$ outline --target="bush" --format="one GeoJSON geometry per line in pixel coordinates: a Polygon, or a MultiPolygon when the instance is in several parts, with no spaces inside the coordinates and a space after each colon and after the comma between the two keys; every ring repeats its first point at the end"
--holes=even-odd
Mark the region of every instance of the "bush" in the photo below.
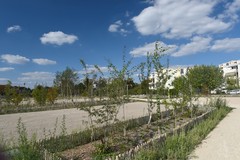
{"type": "Polygon", "coordinates": [[[42,159],[42,153],[39,146],[36,142],[36,136],[33,135],[31,139],[29,141],[25,126],[24,125],[21,120],[21,118],[19,118],[17,127],[17,131],[19,135],[18,142],[18,148],[13,150],[11,157],[12,160],[31,160],[36,159],[34,160],[42,159]]]}
{"type": "Polygon", "coordinates": [[[58,91],[57,88],[49,88],[47,92],[47,101],[52,104],[54,104],[55,100],[56,100],[58,95],[58,91]]]}
{"type": "Polygon", "coordinates": [[[136,155],[135,159],[147,160],[168,159],[188,159],[189,154],[194,150],[195,146],[199,144],[208,134],[209,132],[213,130],[218,123],[231,111],[231,109],[227,107],[223,100],[219,99],[215,100],[210,103],[215,104],[212,106],[217,108],[217,109],[213,111],[209,117],[204,121],[196,125],[193,129],[188,132],[183,131],[179,134],[176,134],[172,136],[168,137],[167,137],[165,141],[161,143],[156,143],[151,147],[147,149],[142,150],[136,155]]]}
{"type": "Polygon", "coordinates": [[[47,89],[44,87],[40,85],[37,85],[34,89],[32,93],[32,95],[37,104],[41,105],[41,106],[46,104],[47,94],[47,89]]]}

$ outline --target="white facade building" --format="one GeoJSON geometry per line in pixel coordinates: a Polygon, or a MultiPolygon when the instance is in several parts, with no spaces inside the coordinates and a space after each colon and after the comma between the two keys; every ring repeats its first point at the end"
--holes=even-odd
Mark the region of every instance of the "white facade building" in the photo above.
{"type": "MultiPolygon", "coordinates": [[[[177,67],[179,68],[175,68],[163,69],[163,72],[168,78],[166,82],[165,87],[167,89],[173,89],[173,87],[174,89],[173,84],[172,84],[175,79],[176,78],[181,76],[185,76],[186,75],[189,68],[185,68],[177,67]]],[[[149,88],[150,89],[154,90],[156,89],[156,85],[159,80],[158,81],[158,77],[157,72],[152,72],[149,78],[150,79],[149,88]]]]}
{"type": "Polygon", "coordinates": [[[240,60],[234,60],[227,62],[219,65],[219,68],[222,69],[223,73],[223,76],[226,78],[231,78],[235,79],[238,85],[239,85],[240,75],[240,60]]]}

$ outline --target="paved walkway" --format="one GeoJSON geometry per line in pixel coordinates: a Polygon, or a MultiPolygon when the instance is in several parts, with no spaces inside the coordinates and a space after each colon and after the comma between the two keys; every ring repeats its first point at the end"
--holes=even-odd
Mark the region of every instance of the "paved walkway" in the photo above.
{"type": "Polygon", "coordinates": [[[206,138],[195,150],[192,154],[191,156],[196,156],[190,158],[192,159],[205,160],[240,160],[240,97],[227,97],[229,98],[225,98],[230,106],[235,108],[232,112],[227,115],[217,126],[206,138]]]}

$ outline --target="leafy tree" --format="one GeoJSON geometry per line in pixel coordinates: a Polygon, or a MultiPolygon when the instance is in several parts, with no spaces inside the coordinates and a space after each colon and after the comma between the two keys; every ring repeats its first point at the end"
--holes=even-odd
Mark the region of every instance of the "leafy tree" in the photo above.
{"type": "Polygon", "coordinates": [[[12,103],[17,106],[18,106],[21,101],[22,101],[23,97],[21,93],[20,94],[20,90],[19,87],[14,87],[10,86],[12,85],[11,81],[8,81],[7,85],[5,87],[5,99],[8,104],[12,103]]]}
{"type": "Polygon", "coordinates": [[[78,76],[76,72],[72,69],[68,67],[66,67],[66,69],[62,72],[58,72],[57,71],[56,76],[54,80],[54,85],[58,88],[59,88],[60,91],[62,96],[66,96],[68,97],[73,95],[74,93],[74,87],[76,83],[78,80],[78,76]]]}
{"type": "Polygon", "coordinates": [[[58,91],[56,87],[52,87],[53,88],[49,88],[47,91],[47,101],[51,103],[51,104],[55,104],[54,103],[58,96],[58,91]]]}
{"type": "Polygon", "coordinates": [[[86,87],[83,82],[78,83],[80,84],[75,85],[75,92],[79,95],[83,95],[86,90],[86,87]]]}
{"type": "Polygon", "coordinates": [[[167,81],[168,77],[168,67],[167,65],[167,70],[164,71],[164,68],[161,62],[160,61],[164,54],[163,54],[168,48],[160,46],[160,48],[158,43],[156,43],[155,48],[155,50],[152,56],[152,61],[154,69],[157,75],[156,89],[157,91],[157,112],[158,118],[162,120],[162,115],[160,105],[161,103],[160,96],[164,94],[165,85],[167,81]]]}
{"type": "Polygon", "coordinates": [[[152,65],[151,56],[148,52],[146,62],[142,62],[138,67],[138,69],[140,69],[139,79],[141,83],[141,90],[142,94],[146,94],[148,102],[148,106],[147,108],[149,117],[148,121],[148,125],[150,124],[152,117],[153,110],[155,106],[155,105],[153,101],[153,90],[150,90],[149,87],[149,82],[150,82],[149,78],[152,70],[152,65]]]}
{"type": "Polygon", "coordinates": [[[45,105],[46,104],[47,96],[47,89],[44,87],[40,85],[37,85],[33,90],[32,95],[37,104],[41,105],[45,105]]]}
{"type": "Polygon", "coordinates": [[[16,88],[12,88],[12,99],[11,100],[14,105],[18,106],[23,99],[23,96],[21,92],[20,94],[20,91],[18,87],[16,88]]]}
{"type": "Polygon", "coordinates": [[[102,77],[101,77],[95,82],[96,84],[96,94],[99,96],[100,100],[105,96],[108,94],[106,94],[107,88],[107,79],[106,79],[102,77]]]}
{"type": "Polygon", "coordinates": [[[12,85],[11,81],[8,81],[8,82],[4,89],[5,95],[5,99],[8,104],[10,104],[12,99],[13,89],[12,91],[12,86],[10,85],[12,85]]]}
{"type": "Polygon", "coordinates": [[[227,89],[230,90],[239,88],[238,87],[238,83],[237,82],[238,80],[234,78],[229,77],[227,78],[226,79],[227,89]]]}
{"type": "Polygon", "coordinates": [[[217,67],[212,65],[210,66],[202,65],[200,66],[194,66],[193,68],[189,69],[187,76],[192,86],[195,90],[205,94],[209,94],[210,91],[220,86],[223,82],[223,75],[222,71],[217,67]]]}
{"type": "MultiPolygon", "coordinates": [[[[178,99],[176,100],[172,99],[171,101],[173,104],[173,106],[176,106],[181,107],[182,111],[182,114],[184,108],[189,106],[191,110],[191,118],[192,116],[192,102],[193,96],[192,87],[188,78],[184,76],[180,76],[182,77],[178,77],[173,81],[173,85],[176,92],[177,93],[176,96],[178,99]]],[[[175,107],[174,109],[176,109],[175,107]]]]}
{"type": "Polygon", "coordinates": [[[160,61],[162,57],[165,54],[163,54],[168,48],[163,47],[158,44],[160,43],[156,43],[154,52],[152,53],[147,53],[147,58],[146,62],[140,64],[139,68],[140,68],[141,73],[139,77],[142,85],[142,91],[146,92],[146,93],[148,100],[148,110],[149,118],[148,125],[150,124],[152,117],[152,113],[155,106],[155,105],[153,102],[153,96],[154,92],[153,89],[149,89],[149,82],[151,82],[151,80],[149,79],[151,72],[155,71],[155,72],[157,75],[157,82],[155,83],[153,82],[152,84],[157,86],[153,87],[156,88],[157,94],[157,110],[159,119],[161,116],[162,118],[160,107],[160,95],[164,93],[161,92],[164,90],[165,84],[167,79],[166,72],[164,72],[163,66],[161,62],[160,61]]]}

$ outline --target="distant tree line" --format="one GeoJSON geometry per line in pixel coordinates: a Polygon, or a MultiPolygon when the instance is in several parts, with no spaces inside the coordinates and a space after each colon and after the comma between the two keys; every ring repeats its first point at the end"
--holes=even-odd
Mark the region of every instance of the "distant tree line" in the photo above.
{"type": "MultiPolygon", "coordinates": [[[[68,67],[64,71],[56,72],[55,78],[53,82],[53,87],[49,87],[38,84],[32,89],[24,87],[12,86],[12,83],[9,81],[7,85],[0,85],[0,96],[5,97],[5,101],[9,104],[13,104],[18,105],[24,98],[31,97],[35,99],[36,103],[40,105],[45,105],[47,101],[48,103],[53,104],[58,96],[65,97],[81,96],[86,97],[91,91],[93,96],[96,96],[101,98],[107,96],[108,90],[114,88],[114,84],[118,77],[112,78],[105,78],[101,76],[97,78],[86,76],[80,81],[78,74],[75,70],[68,67]]],[[[211,90],[212,90],[218,87],[224,82],[223,75],[222,71],[218,67],[214,66],[201,65],[190,68],[186,76],[182,77],[176,78],[172,85],[175,87],[169,91],[166,89],[162,89],[162,95],[167,95],[171,92],[171,95],[175,95],[179,94],[179,90],[186,89],[186,84],[191,85],[192,92],[200,94],[209,94],[211,90]]],[[[135,82],[133,78],[129,76],[129,77],[123,79],[124,88],[124,95],[134,95],[145,94],[149,93],[149,82],[150,82],[148,78],[142,79],[139,83],[135,82]]],[[[232,85],[231,80],[228,80],[229,86],[232,85]]],[[[157,91],[152,90],[153,94],[157,94],[157,91]]]]}

